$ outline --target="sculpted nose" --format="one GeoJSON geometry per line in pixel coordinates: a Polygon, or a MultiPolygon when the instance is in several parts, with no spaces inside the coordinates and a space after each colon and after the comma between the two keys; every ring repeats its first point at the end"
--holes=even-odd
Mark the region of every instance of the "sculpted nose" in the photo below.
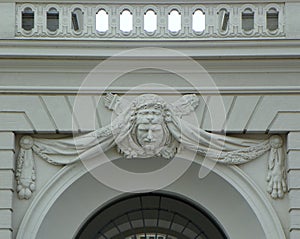
{"type": "Polygon", "coordinates": [[[147,119],[149,120],[150,123],[154,118],[155,117],[151,114],[147,115],[147,119]]]}
{"type": "Polygon", "coordinates": [[[147,135],[147,139],[150,140],[154,139],[153,138],[152,132],[153,131],[149,130],[147,135]]]}

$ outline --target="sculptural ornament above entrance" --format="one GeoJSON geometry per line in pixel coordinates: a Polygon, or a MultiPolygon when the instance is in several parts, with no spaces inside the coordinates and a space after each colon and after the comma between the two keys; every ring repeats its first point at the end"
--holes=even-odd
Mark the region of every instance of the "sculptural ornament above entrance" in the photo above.
{"type": "Polygon", "coordinates": [[[20,141],[20,150],[17,160],[16,178],[17,182],[17,192],[20,199],[29,199],[35,189],[35,182],[36,178],[34,158],[34,154],[54,165],[65,165],[74,163],[80,160],[87,160],[93,158],[115,146],[125,158],[141,158],[160,157],[171,159],[182,149],[193,151],[216,162],[231,165],[237,165],[249,162],[269,151],[268,172],[268,191],[273,199],[282,198],[287,190],[286,182],[285,161],[282,138],[275,134],[264,140],[257,140],[234,137],[211,133],[182,120],[182,116],[193,113],[200,101],[196,95],[184,95],[176,102],[169,104],[160,96],[152,94],[139,95],[131,104],[124,104],[118,95],[108,94],[105,97],[105,106],[118,115],[111,124],[86,134],[60,139],[47,139],[30,136],[23,136],[20,141]]]}

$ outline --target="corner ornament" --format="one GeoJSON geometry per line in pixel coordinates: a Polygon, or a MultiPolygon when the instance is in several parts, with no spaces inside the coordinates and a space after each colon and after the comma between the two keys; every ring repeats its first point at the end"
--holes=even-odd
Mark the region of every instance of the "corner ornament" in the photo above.
{"type": "Polygon", "coordinates": [[[34,154],[51,164],[58,165],[66,165],[74,163],[80,160],[86,160],[94,157],[116,146],[119,152],[126,158],[141,158],[160,157],[171,159],[182,149],[191,150],[218,163],[230,165],[237,165],[249,162],[269,151],[267,182],[268,186],[267,190],[273,199],[283,198],[287,189],[286,182],[285,159],[282,138],[278,135],[273,135],[265,140],[246,139],[210,133],[183,120],[182,116],[192,113],[200,103],[197,95],[184,95],[177,101],[171,104],[166,103],[161,97],[153,94],[140,95],[131,103],[124,102],[118,95],[108,94],[105,97],[105,106],[119,115],[111,124],[86,134],[59,139],[51,139],[37,138],[26,135],[20,139],[20,150],[17,160],[16,178],[17,184],[17,192],[20,199],[29,199],[35,190],[35,184],[36,176],[35,171],[34,154]]]}

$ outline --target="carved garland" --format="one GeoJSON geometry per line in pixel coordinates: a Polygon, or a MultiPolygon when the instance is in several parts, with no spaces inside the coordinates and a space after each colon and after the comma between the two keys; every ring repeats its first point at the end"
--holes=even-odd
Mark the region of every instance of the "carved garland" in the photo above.
{"type": "Polygon", "coordinates": [[[285,166],[285,158],[282,137],[273,134],[268,140],[251,140],[209,133],[182,120],[181,116],[191,114],[199,104],[198,96],[192,95],[185,95],[179,100],[172,104],[167,104],[161,97],[152,94],[142,95],[138,97],[130,104],[123,101],[116,95],[108,94],[105,98],[105,106],[114,111],[119,115],[112,124],[83,135],[61,139],[45,139],[23,136],[20,141],[20,150],[17,160],[16,180],[17,184],[17,192],[20,199],[29,199],[35,190],[35,179],[36,181],[34,154],[54,165],[65,165],[74,163],[80,160],[86,160],[106,151],[116,145],[119,151],[126,158],[138,158],[161,157],[172,159],[181,148],[194,151],[219,163],[237,165],[249,162],[269,151],[268,170],[267,180],[268,184],[267,190],[273,199],[282,198],[287,190],[285,166]]]}

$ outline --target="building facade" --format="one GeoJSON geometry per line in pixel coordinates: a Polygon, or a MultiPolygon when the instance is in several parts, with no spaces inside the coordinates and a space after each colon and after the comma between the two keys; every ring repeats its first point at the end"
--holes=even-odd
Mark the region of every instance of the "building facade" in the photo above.
{"type": "Polygon", "coordinates": [[[300,239],[300,160],[300,94],[300,27],[298,20],[300,0],[253,1],[220,0],[216,1],[107,1],[13,1],[5,0],[0,2],[0,196],[0,239],[23,239],[148,238],[163,239],[167,238],[300,239]]]}

